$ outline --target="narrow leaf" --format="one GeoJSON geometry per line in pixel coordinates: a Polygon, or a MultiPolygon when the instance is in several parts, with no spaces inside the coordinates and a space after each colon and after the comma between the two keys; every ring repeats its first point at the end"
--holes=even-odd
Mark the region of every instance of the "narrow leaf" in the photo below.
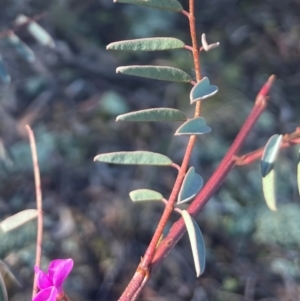
{"type": "Polygon", "coordinates": [[[35,56],[32,50],[16,35],[12,32],[7,36],[9,43],[13,46],[18,53],[29,62],[33,62],[35,60],[35,56]]]}
{"type": "Polygon", "coordinates": [[[11,80],[10,76],[7,71],[5,66],[1,55],[0,56],[0,76],[1,80],[5,83],[10,83],[10,79],[11,80]]]}
{"type": "Polygon", "coordinates": [[[184,48],[185,44],[185,43],[178,39],[169,37],[159,37],[157,38],[148,38],[129,40],[115,42],[108,45],[107,45],[106,49],[109,50],[134,51],[156,51],[173,49],[177,49],[184,48]]]}
{"type": "Polygon", "coordinates": [[[153,165],[168,166],[172,165],[172,161],[167,156],[157,153],[145,151],[134,151],[132,152],[117,152],[101,154],[97,155],[94,159],[94,161],[107,162],[105,163],[117,164],[140,165],[153,165]]]}
{"type": "Polygon", "coordinates": [[[211,128],[206,125],[206,123],[205,119],[201,117],[197,117],[189,120],[184,123],[176,130],[175,135],[198,135],[208,133],[211,131],[211,128]]]}
{"type": "Polygon", "coordinates": [[[277,210],[276,203],[276,193],[275,189],[276,181],[276,174],[274,166],[277,156],[279,152],[282,139],[282,135],[273,135],[268,141],[264,149],[261,161],[261,165],[262,183],[264,197],[268,207],[275,212],[277,210]]]}
{"type": "Polygon", "coordinates": [[[133,202],[154,201],[160,201],[164,198],[163,197],[159,192],[147,189],[139,189],[137,190],[131,191],[129,194],[130,197],[133,202]]]}
{"type": "Polygon", "coordinates": [[[299,148],[298,157],[297,171],[297,175],[298,189],[300,195],[300,150],[299,148]]]}
{"type": "Polygon", "coordinates": [[[8,301],[8,296],[7,291],[3,277],[1,273],[0,274],[0,301],[8,301]]]}
{"type": "Polygon", "coordinates": [[[261,173],[263,177],[267,175],[273,168],[273,166],[278,154],[282,140],[282,135],[280,135],[276,134],[271,137],[270,138],[265,146],[261,161],[261,173]]]}
{"type": "Polygon", "coordinates": [[[198,82],[197,83],[192,89],[190,93],[190,103],[192,104],[196,102],[196,101],[200,101],[210,97],[214,95],[218,92],[218,87],[214,85],[210,85],[210,82],[208,78],[206,77],[203,78],[203,79],[198,82]]]}
{"type": "Polygon", "coordinates": [[[196,276],[198,277],[204,272],[205,266],[205,260],[206,256],[205,245],[203,237],[199,227],[195,221],[186,210],[182,210],[182,216],[184,220],[186,226],[190,241],[196,272],[196,276]]]}
{"type": "Polygon", "coordinates": [[[203,185],[203,180],[201,176],[199,174],[195,173],[195,171],[194,167],[190,167],[190,168],[184,178],[180,191],[178,195],[178,199],[177,204],[181,204],[189,201],[194,198],[201,189],[203,185]]]}
{"type": "Polygon", "coordinates": [[[181,12],[183,9],[181,5],[178,1],[174,0],[114,0],[114,2],[125,3],[134,4],[139,5],[146,6],[159,9],[172,11],[177,12],[181,12]]]}
{"type": "Polygon", "coordinates": [[[3,231],[4,232],[8,232],[17,228],[23,225],[27,222],[37,217],[38,215],[38,211],[35,209],[28,209],[17,213],[7,218],[0,223],[0,227],[3,231]]]}
{"type": "Polygon", "coordinates": [[[155,108],[153,109],[149,109],[141,110],[120,115],[116,118],[116,121],[129,121],[140,122],[161,121],[183,121],[187,119],[184,113],[179,110],[175,109],[165,108],[155,108]]]}
{"type": "Polygon", "coordinates": [[[268,172],[268,174],[264,177],[262,177],[262,182],[263,192],[266,203],[270,210],[275,211],[277,210],[276,202],[277,204],[276,197],[276,193],[275,189],[276,177],[275,171],[273,168],[272,170],[268,172]]]}
{"type": "Polygon", "coordinates": [[[121,73],[129,75],[148,78],[160,80],[179,82],[190,82],[192,79],[190,75],[183,71],[179,69],[171,67],[165,66],[146,66],[148,65],[142,66],[133,65],[131,66],[122,66],[117,68],[116,71],[117,73],[121,73]]]}
{"type": "Polygon", "coordinates": [[[16,25],[21,25],[28,22],[27,31],[42,45],[47,46],[53,48],[55,47],[55,43],[53,39],[48,32],[44,29],[37,23],[26,16],[24,15],[19,15],[16,20],[16,25]]]}

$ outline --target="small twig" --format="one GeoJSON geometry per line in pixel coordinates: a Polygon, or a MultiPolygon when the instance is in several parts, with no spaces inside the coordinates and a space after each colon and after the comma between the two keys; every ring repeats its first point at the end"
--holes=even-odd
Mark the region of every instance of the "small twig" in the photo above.
{"type": "MultiPolygon", "coordinates": [[[[35,139],[34,134],[30,126],[26,124],[26,128],[29,137],[32,156],[33,164],[33,168],[35,181],[36,197],[36,201],[38,213],[37,230],[36,254],[36,257],[35,266],[40,267],[41,258],[42,250],[43,225],[42,199],[41,183],[37,152],[35,139]]],[[[36,273],[34,277],[34,278],[32,294],[32,299],[34,298],[37,292],[36,273]]]]}

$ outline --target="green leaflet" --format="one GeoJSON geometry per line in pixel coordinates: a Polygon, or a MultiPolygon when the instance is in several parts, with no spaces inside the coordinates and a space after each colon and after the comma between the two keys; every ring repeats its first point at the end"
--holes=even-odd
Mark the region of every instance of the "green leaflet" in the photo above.
{"type": "Polygon", "coordinates": [[[282,139],[282,135],[273,135],[268,141],[264,149],[261,161],[261,166],[262,182],[263,192],[266,203],[270,210],[277,211],[276,202],[276,193],[275,189],[276,181],[276,174],[274,166],[280,147],[282,139]]]}
{"type": "Polygon", "coordinates": [[[116,71],[117,73],[121,73],[129,75],[148,78],[160,80],[179,82],[191,82],[192,80],[191,76],[185,72],[179,69],[171,67],[165,66],[153,66],[145,65],[143,66],[134,65],[130,66],[122,66],[117,68],[116,71]]]}
{"type": "Polygon", "coordinates": [[[157,38],[148,38],[129,40],[115,42],[108,45],[107,45],[106,49],[109,50],[134,51],[156,51],[173,49],[177,49],[184,48],[185,44],[185,43],[178,39],[169,37],[159,37],[157,38]]]}
{"type": "Polygon", "coordinates": [[[201,117],[197,117],[189,120],[182,124],[176,131],[174,135],[198,135],[208,133],[211,131],[211,128],[206,125],[206,123],[205,119],[201,117]]]}
{"type": "Polygon", "coordinates": [[[37,217],[38,215],[38,211],[35,209],[28,209],[17,213],[7,218],[0,223],[0,228],[1,228],[3,232],[8,232],[17,228],[23,225],[27,222],[37,217]]]}
{"type": "Polygon", "coordinates": [[[97,155],[94,159],[94,161],[98,161],[107,163],[116,164],[139,165],[151,165],[166,166],[170,166],[172,165],[172,161],[167,156],[157,153],[145,151],[135,151],[131,152],[117,152],[101,154],[97,155]]]}
{"type": "Polygon", "coordinates": [[[11,78],[7,71],[5,66],[1,55],[0,56],[0,76],[1,80],[5,83],[10,83],[11,78]]]}
{"type": "Polygon", "coordinates": [[[177,12],[181,12],[183,9],[181,5],[178,1],[174,0],[114,0],[114,2],[124,3],[135,4],[139,5],[146,6],[159,9],[172,11],[177,12]]]}
{"type": "Polygon", "coordinates": [[[192,104],[196,102],[196,101],[200,101],[210,97],[214,95],[218,92],[218,87],[214,85],[210,85],[210,82],[208,78],[206,77],[203,78],[203,79],[198,82],[197,83],[192,89],[190,93],[190,103],[192,104]]]}
{"type": "Polygon", "coordinates": [[[205,263],[206,253],[204,240],[202,234],[198,225],[186,210],[182,210],[182,216],[184,220],[186,226],[190,241],[193,256],[196,273],[196,276],[199,277],[204,271],[205,267],[205,263]]]}
{"type": "Polygon", "coordinates": [[[141,110],[120,115],[116,118],[116,121],[129,121],[140,122],[161,121],[183,121],[187,119],[184,113],[179,110],[175,109],[165,108],[152,108],[154,109],[149,109],[141,110]]]}
{"type": "Polygon", "coordinates": [[[153,190],[145,189],[139,189],[137,190],[131,191],[129,194],[130,197],[133,202],[154,201],[160,201],[164,198],[163,197],[159,192],[153,190]]]}
{"type": "Polygon", "coordinates": [[[12,32],[7,37],[8,41],[21,56],[26,60],[31,63],[32,62],[35,60],[35,56],[32,50],[16,35],[12,32]]]}
{"type": "Polygon", "coordinates": [[[180,190],[178,196],[177,204],[181,204],[189,201],[194,198],[201,189],[203,186],[203,180],[201,176],[199,174],[195,173],[195,171],[194,167],[190,167],[187,173],[186,174],[184,179],[180,190]]]}

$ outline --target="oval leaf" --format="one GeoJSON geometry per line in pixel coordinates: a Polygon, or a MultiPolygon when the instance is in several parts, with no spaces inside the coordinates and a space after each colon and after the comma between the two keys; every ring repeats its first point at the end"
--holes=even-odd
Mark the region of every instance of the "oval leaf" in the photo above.
{"type": "Polygon", "coordinates": [[[194,167],[190,167],[190,168],[184,178],[180,191],[178,195],[178,199],[177,204],[181,204],[189,201],[194,198],[201,189],[203,186],[203,180],[201,176],[199,174],[195,173],[195,171],[194,167]]]}
{"type": "Polygon", "coordinates": [[[13,32],[7,36],[9,42],[19,54],[29,62],[33,62],[35,60],[35,56],[32,50],[16,35],[13,32]]]}
{"type": "Polygon", "coordinates": [[[135,51],[156,51],[172,49],[177,49],[184,48],[185,44],[185,43],[178,39],[169,37],[159,37],[157,38],[148,38],[129,40],[115,42],[108,45],[107,45],[106,49],[109,50],[135,51]]]}
{"type": "Polygon", "coordinates": [[[117,68],[116,71],[117,73],[121,73],[129,75],[148,78],[160,80],[179,82],[190,82],[192,79],[189,74],[179,69],[171,67],[165,66],[143,66],[133,65],[131,66],[122,66],[117,68]]]}
{"type": "Polygon", "coordinates": [[[175,135],[198,135],[208,133],[211,131],[211,128],[206,125],[206,123],[205,119],[201,117],[197,117],[189,120],[184,123],[176,130],[175,135]]]}
{"type": "Polygon", "coordinates": [[[199,277],[204,271],[205,267],[205,263],[206,253],[204,240],[202,234],[198,225],[186,210],[182,210],[182,216],[184,220],[186,226],[190,241],[196,272],[196,276],[199,277]]]}
{"type": "Polygon", "coordinates": [[[272,170],[279,151],[282,140],[282,135],[280,135],[276,134],[271,137],[270,138],[265,146],[261,161],[261,171],[262,177],[264,177],[272,170]]]}
{"type": "Polygon", "coordinates": [[[134,4],[139,5],[146,6],[159,9],[172,11],[177,12],[181,12],[183,9],[181,5],[178,1],[174,0],[114,0],[114,2],[125,3],[134,4]]]}
{"type": "Polygon", "coordinates": [[[107,162],[105,163],[117,164],[140,165],[153,165],[166,166],[170,166],[172,165],[172,161],[167,156],[157,153],[145,151],[135,151],[131,152],[118,152],[108,153],[97,155],[94,159],[94,161],[107,162]]]}
{"type": "Polygon", "coordinates": [[[17,228],[23,225],[27,222],[37,217],[38,215],[38,211],[35,209],[28,209],[17,213],[7,218],[0,223],[0,226],[3,231],[4,232],[8,232],[17,228]]]}
{"type": "Polygon", "coordinates": [[[192,89],[190,93],[190,103],[192,104],[196,102],[196,101],[200,101],[205,99],[214,95],[218,92],[218,87],[214,85],[210,85],[210,82],[208,78],[206,77],[203,78],[203,79],[198,82],[197,83],[192,89]]]}
{"type": "Polygon", "coordinates": [[[0,76],[1,80],[5,83],[10,83],[10,79],[11,80],[10,76],[7,71],[5,66],[1,55],[0,56],[0,76]]]}
{"type": "Polygon", "coordinates": [[[276,202],[277,204],[276,198],[275,185],[276,181],[276,177],[275,170],[273,169],[264,177],[262,177],[262,182],[263,192],[266,203],[270,210],[274,211],[278,210],[277,209],[276,202]]]}
{"type": "Polygon", "coordinates": [[[119,115],[116,119],[116,121],[129,121],[140,122],[161,121],[182,121],[187,119],[184,113],[179,110],[175,109],[163,108],[153,108],[155,109],[138,110],[140,111],[131,112],[121,115],[119,115]]]}
{"type": "Polygon", "coordinates": [[[16,20],[16,25],[21,25],[25,23],[28,23],[27,29],[28,31],[32,36],[38,42],[42,45],[47,46],[53,48],[55,47],[55,43],[53,39],[46,30],[42,28],[39,24],[24,15],[19,15],[16,20]]]}
{"type": "Polygon", "coordinates": [[[154,201],[160,201],[164,198],[163,197],[160,193],[153,190],[145,189],[139,189],[137,190],[131,191],[129,194],[130,197],[133,202],[154,201]]]}

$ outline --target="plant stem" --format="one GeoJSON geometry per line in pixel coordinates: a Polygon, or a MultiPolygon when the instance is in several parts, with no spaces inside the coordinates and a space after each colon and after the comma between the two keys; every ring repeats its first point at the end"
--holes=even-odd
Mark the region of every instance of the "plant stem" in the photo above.
{"type": "MultiPolygon", "coordinates": [[[[274,76],[271,76],[262,88],[258,95],[254,106],[250,114],[245,122],[227,153],[216,170],[188,208],[188,212],[193,216],[196,216],[223,182],[231,169],[235,164],[236,157],[247,136],[266,107],[268,98],[268,93],[274,80],[274,76]]],[[[152,263],[152,269],[156,269],[185,232],[186,228],[183,220],[181,217],[172,227],[164,240],[160,243],[152,263]]]]}
{"type": "MultiPolygon", "coordinates": [[[[33,164],[33,168],[35,181],[36,199],[37,208],[38,212],[37,229],[36,255],[35,267],[36,266],[40,268],[41,257],[42,251],[43,224],[42,198],[41,184],[39,167],[38,160],[36,145],[34,134],[32,130],[29,125],[26,125],[26,129],[28,133],[29,137],[32,156],[33,164]]],[[[34,276],[32,295],[32,299],[34,298],[37,292],[36,273],[34,276]]]]}

